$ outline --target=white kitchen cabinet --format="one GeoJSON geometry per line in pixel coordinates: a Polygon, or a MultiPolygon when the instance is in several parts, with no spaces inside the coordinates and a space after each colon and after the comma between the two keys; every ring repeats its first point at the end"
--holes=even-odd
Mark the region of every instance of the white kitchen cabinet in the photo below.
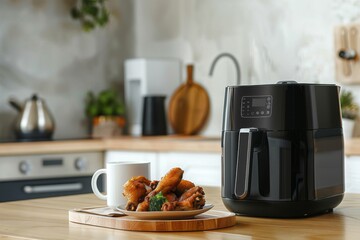
{"type": "Polygon", "coordinates": [[[350,193],[360,193],[360,156],[351,156],[345,158],[345,192],[350,193]]]}
{"type": "MultiPolygon", "coordinates": [[[[151,179],[159,179],[170,169],[174,167],[181,167],[185,172],[183,178],[190,180],[197,185],[204,186],[221,186],[221,154],[219,153],[171,152],[157,152],[135,151],[107,151],[105,155],[105,162],[112,161],[117,161],[121,162],[126,161],[147,161],[151,162],[151,179]]],[[[345,192],[350,193],[360,193],[360,156],[345,157],[345,192]]]]}
{"type": "Polygon", "coordinates": [[[158,161],[157,156],[158,154],[154,152],[136,151],[107,151],[105,154],[105,163],[110,162],[126,162],[143,161],[150,162],[151,168],[151,179],[158,179],[159,177],[159,171],[157,161],[158,161]]]}
{"type": "Polygon", "coordinates": [[[183,178],[191,181],[200,186],[221,186],[221,154],[213,153],[198,153],[168,152],[161,152],[158,156],[159,161],[158,162],[160,166],[159,169],[162,176],[170,169],[174,167],[179,167],[184,170],[184,174],[183,178]]]}
{"type": "Polygon", "coordinates": [[[173,167],[181,167],[185,172],[183,178],[191,181],[200,186],[221,186],[221,154],[219,153],[177,152],[162,152],[116,151],[107,151],[105,155],[105,162],[114,161],[122,162],[127,161],[147,161],[151,162],[151,178],[159,180],[163,176],[173,167]]]}

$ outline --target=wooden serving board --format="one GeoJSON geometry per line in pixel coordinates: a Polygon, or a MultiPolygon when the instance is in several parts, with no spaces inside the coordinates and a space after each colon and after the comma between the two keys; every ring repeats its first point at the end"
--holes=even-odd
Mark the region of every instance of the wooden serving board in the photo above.
{"type": "Polygon", "coordinates": [[[152,231],[156,232],[186,231],[199,231],[223,228],[234,226],[236,223],[236,218],[234,213],[211,210],[205,213],[198,215],[191,219],[175,220],[143,220],[128,216],[120,216],[116,217],[104,216],[70,210],[69,213],[69,221],[71,222],[101,227],[123,230],[136,231],[152,231]]]}
{"type": "Polygon", "coordinates": [[[187,65],[187,79],[186,83],[180,86],[174,93],[171,98],[169,103],[168,114],[169,121],[175,133],[178,134],[190,135],[198,133],[202,129],[206,122],[208,117],[209,113],[210,104],[209,97],[205,89],[200,85],[194,82],[193,75],[193,65],[187,65]]]}

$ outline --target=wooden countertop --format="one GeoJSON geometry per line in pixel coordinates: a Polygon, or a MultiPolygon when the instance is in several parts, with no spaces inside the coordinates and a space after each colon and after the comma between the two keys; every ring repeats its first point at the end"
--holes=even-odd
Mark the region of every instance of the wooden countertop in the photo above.
{"type": "Polygon", "coordinates": [[[0,156],[11,155],[31,154],[75,152],[90,151],[124,150],[131,151],[173,151],[196,152],[208,152],[221,153],[220,138],[212,138],[197,136],[178,136],[144,137],[137,137],[123,136],[116,138],[92,139],[70,140],[57,141],[35,142],[20,142],[0,143],[0,156]]]}
{"type": "MultiPolygon", "coordinates": [[[[307,239],[359,239],[360,233],[360,194],[346,194],[342,203],[331,213],[309,218],[293,219],[277,219],[242,217],[237,217],[237,224],[233,227],[216,230],[195,232],[170,233],[160,232],[135,232],[118,230],[89,226],[68,222],[68,210],[77,208],[104,205],[104,202],[98,199],[92,194],[79,195],[0,203],[0,239],[92,239],[165,239],[180,239],[184,240],[197,239],[307,239]]],[[[207,202],[214,204],[216,210],[225,210],[220,198],[220,188],[205,188],[207,202]]]]}
{"type": "MultiPolygon", "coordinates": [[[[38,142],[20,142],[0,143],[0,156],[11,155],[54,153],[93,151],[121,150],[130,151],[172,151],[195,152],[201,152],[220,153],[221,151],[220,138],[213,138],[198,136],[177,136],[143,137],[137,137],[123,136],[117,138],[95,139],[70,140],[38,142]]],[[[345,155],[350,156],[355,155],[360,156],[360,138],[352,138],[354,139],[345,140],[345,155]]]]}
{"type": "Polygon", "coordinates": [[[360,138],[354,138],[350,139],[345,139],[344,143],[345,149],[345,155],[348,156],[360,156],[360,138]]]}

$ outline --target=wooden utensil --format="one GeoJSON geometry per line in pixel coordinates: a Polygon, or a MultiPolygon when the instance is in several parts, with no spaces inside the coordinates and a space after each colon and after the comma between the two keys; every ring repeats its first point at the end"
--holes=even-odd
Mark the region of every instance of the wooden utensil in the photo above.
{"type": "Polygon", "coordinates": [[[77,212],[72,209],[69,213],[69,221],[72,222],[95,226],[122,230],[137,231],[157,231],[161,232],[165,231],[169,232],[174,231],[199,231],[223,228],[233,226],[236,224],[236,217],[234,213],[211,210],[205,213],[198,215],[191,219],[173,220],[149,220],[139,219],[129,216],[113,217],[107,216],[103,216],[81,212],[77,212]]]}
{"type": "Polygon", "coordinates": [[[169,105],[168,115],[169,121],[175,133],[180,134],[190,135],[195,134],[200,131],[206,122],[209,112],[209,98],[207,93],[205,89],[200,85],[194,82],[193,77],[193,73],[194,65],[187,65],[187,79],[186,83],[177,88],[171,98],[169,105]]]}

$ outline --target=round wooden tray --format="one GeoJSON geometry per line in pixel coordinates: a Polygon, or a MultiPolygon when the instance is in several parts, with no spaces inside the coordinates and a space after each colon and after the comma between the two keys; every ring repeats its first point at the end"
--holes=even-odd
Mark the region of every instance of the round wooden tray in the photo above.
{"type": "Polygon", "coordinates": [[[223,228],[234,226],[236,223],[236,218],[234,213],[211,210],[205,213],[198,215],[191,219],[175,220],[145,220],[127,216],[120,216],[116,217],[104,216],[71,210],[69,213],[69,221],[77,223],[95,226],[122,230],[137,231],[162,231],[166,232],[175,231],[199,231],[223,228]]]}

